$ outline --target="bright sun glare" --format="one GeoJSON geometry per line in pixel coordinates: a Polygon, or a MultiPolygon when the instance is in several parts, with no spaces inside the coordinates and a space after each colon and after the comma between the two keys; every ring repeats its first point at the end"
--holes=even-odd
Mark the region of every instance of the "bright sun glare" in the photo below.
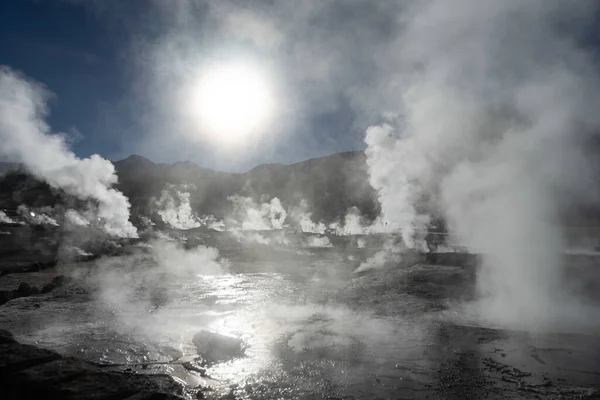
{"type": "Polygon", "coordinates": [[[249,65],[241,64],[230,64],[232,65],[216,66],[202,74],[197,84],[193,87],[191,104],[194,113],[199,119],[202,129],[209,132],[219,140],[228,143],[241,140],[255,134],[264,127],[272,112],[273,104],[271,91],[267,80],[259,70],[249,65]]]}

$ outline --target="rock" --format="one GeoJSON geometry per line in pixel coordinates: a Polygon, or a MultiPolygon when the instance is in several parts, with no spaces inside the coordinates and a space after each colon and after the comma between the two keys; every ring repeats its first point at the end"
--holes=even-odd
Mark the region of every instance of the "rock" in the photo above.
{"type": "Polygon", "coordinates": [[[244,342],[238,338],[204,330],[194,335],[193,342],[197,349],[199,355],[200,355],[209,363],[221,362],[244,356],[245,348],[244,342]]]}
{"type": "Polygon", "coordinates": [[[37,385],[51,385],[66,381],[74,378],[85,373],[99,372],[99,369],[83,361],[71,358],[65,358],[34,366],[18,372],[14,376],[14,381],[37,385]]]}
{"type": "Polygon", "coordinates": [[[48,293],[55,289],[64,286],[67,282],[68,284],[68,278],[63,275],[61,275],[54,277],[51,281],[51,282],[43,286],[40,292],[41,293],[43,294],[48,293]]]}
{"type": "Polygon", "coordinates": [[[22,281],[17,290],[17,292],[21,297],[26,296],[28,295],[31,290],[31,286],[27,283],[22,281]]]}
{"type": "Polygon", "coordinates": [[[189,371],[197,372],[198,373],[202,376],[206,376],[206,369],[196,365],[196,362],[188,362],[183,362],[182,366],[189,371]]]}
{"type": "Polygon", "coordinates": [[[2,378],[6,378],[10,375],[30,367],[59,359],[59,355],[51,351],[38,348],[33,346],[16,343],[8,343],[6,344],[0,344],[0,375],[2,378]]]}
{"type": "Polygon", "coordinates": [[[434,265],[457,266],[474,266],[478,263],[480,256],[473,254],[462,252],[446,252],[444,253],[434,252],[432,253],[428,253],[425,257],[426,263],[434,265]]]}
{"type": "Polygon", "coordinates": [[[123,373],[116,376],[121,376],[126,378],[129,385],[135,387],[137,392],[150,393],[166,393],[179,396],[183,395],[183,387],[179,384],[169,375],[154,375],[134,373],[123,373]]]}
{"type": "Polygon", "coordinates": [[[181,397],[169,394],[159,393],[145,392],[141,392],[129,397],[123,400],[181,400],[181,397]]]}
{"type": "Polygon", "coordinates": [[[55,287],[51,284],[47,284],[43,286],[40,293],[44,294],[47,293],[48,293],[55,289],[55,287]]]}
{"type": "Polygon", "coordinates": [[[121,375],[98,372],[86,373],[78,376],[71,380],[54,385],[49,392],[53,396],[48,396],[48,398],[83,399],[83,398],[93,400],[123,399],[136,394],[137,390],[130,385],[125,377],[121,375]]]}
{"type": "Polygon", "coordinates": [[[50,284],[51,285],[56,288],[56,287],[60,287],[67,283],[67,279],[64,275],[60,275],[53,278],[50,284]]]}
{"type": "Polygon", "coordinates": [[[28,345],[20,344],[14,340],[9,332],[0,330],[0,399],[32,399],[37,398],[111,400],[123,399],[136,400],[170,400],[181,399],[182,389],[171,377],[164,375],[156,376],[105,372],[99,367],[81,360],[69,357],[63,358],[55,352],[28,345]]]}
{"type": "Polygon", "coordinates": [[[1,305],[13,299],[13,291],[0,291],[0,305],[1,305]]]}
{"type": "Polygon", "coordinates": [[[21,282],[17,290],[17,296],[15,297],[24,297],[39,294],[39,290],[37,287],[29,285],[29,284],[25,282],[21,282]]]}
{"type": "Polygon", "coordinates": [[[11,332],[5,330],[1,330],[0,328],[0,344],[16,343],[14,342],[16,342],[11,332]]]}

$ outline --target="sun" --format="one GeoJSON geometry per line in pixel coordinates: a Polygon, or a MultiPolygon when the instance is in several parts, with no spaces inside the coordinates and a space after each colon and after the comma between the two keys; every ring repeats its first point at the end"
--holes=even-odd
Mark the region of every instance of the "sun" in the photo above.
{"type": "Polygon", "coordinates": [[[261,70],[250,64],[238,63],[233,63],[222,65],[216,65],[202,72],[196,82],[191,88],[189,105],[194,116],[203,131],[208,133],[219,141],[229,144],[236,142],[241,142],[259,133],[261,129],[264,129],[273,111],[273,95],[267,78],[261,70]]]}

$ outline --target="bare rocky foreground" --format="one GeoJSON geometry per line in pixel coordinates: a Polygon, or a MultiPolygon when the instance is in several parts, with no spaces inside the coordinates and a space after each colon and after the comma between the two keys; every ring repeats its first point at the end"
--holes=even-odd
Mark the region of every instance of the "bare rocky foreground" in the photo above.
{"type": "MultiPolygon", "coordinates": [[[[64,357],[53,351],[17,342],[9,331],[0,330],[0,398],[9,400],[16,399],[35,399],[39,398],[115,400],[119,399],[142,400],[162,400],[177,399],[182,393],[181,386],[177,384],[168,376],[150,376],[127,374],[103,371],[99,366],[70,357],[64,357]]],[[[42,270],[39,263],[26,262],[22,263],[9,262],[3,264],[0,280],[0,304],[19,298],[44,294],[64,285],[67,280],[64,275],[60,275],[52,268],[42,270]]]]}
{"type": "MultiPolygon", "coordinates": [[[[582,334],[538,334],[490,328],[453,318],[448,304],[472,297],[476,258],[454,253],[439,253],[416,258],[402,265],[356,275],[342,270],[335,278],[335,286],[318,286],[313,282],[299,289],[299,296],[312,297],[311,302],[325,305],[349,305],[357,315],[368,309],[365,331],[373,330],[376,339],[361,337],[361,330],[351,326],[335,331],[335,325],[347,321],[333,321],[324,308],[313,311],[301,322],[285,320],[286,330],[268,349],[277,359],[277,368],[225,383],[218,387],[220,368],[252,356],[256,343],[246,343],[199,330],[189,340],[189,355],[174,349],[160,359],[146,362],[104,363],[87,362],[76,356],[78,352],[65,348],[53,350],[16,342],[7,331],[0,336],[0,398],[112,399],[227,398],[262,399],[266,398],[341,399],[367,398],[492,399],[600,399],[600,342],[597,336],[582,334]],[[203,382],[191,386],[182,382],[203,382]]],[[[43,266],[21,262],[19,270],[13,260],[3,265],[11,268],[0,276],[0,290],[7,300],[0,308],[0,326],[11,330],[20,338],[36,330],[40,319],[51,320],[57,309],[67,313],[85,309],[89,295],[83,283],[74,278],[65,278],[69,269],[94,271],[94,264],[43,266]]],[[[233,276],[251,271],[261,274],[262,262],[244,264],[231,272],[233,276]]],[[[595,258],[574,258],[582,267],[572,271],[597,270],[595,258]]],[[[590,292],[597,294],[599,274],[584,273],[590,292]]],[[[335,249],[322,249],[317,257],[326,265],[338,255],[335,249]]],[[[206,297],[207,310],[226,308],[213,293],[206,297]]],[[[234,289],[233,299],[253,290],[244,279],[234,289]]],[[[309,258],[303,258],[301,262],[277,261],[278,265],[294,272],[309,258]]],[[[99,339],[78,345],[90,349],[108,345],[99,339]]],[[[285,291],[285,281],[277,281],[277,291],[285,291]]],[[[251,323],[259,327],[266,322],[258,318],[251,323]]],[[[303,303],[290,293],[290,303],[303,303]]],[[[85,353],[82,357],[92,361],[98,357],[85,353]]],[[[317,269],[319,274],[332,274],[331,270],[317,269]]],[[[136,345],[134,341],[122,343],[123,348],[136,345]]],[[[248,254],[236,253],[240,259],[247,259],[248,254]]]]}
{"type": "Polygon", "coordinates": [[[181,398],[176,395],[181,393],[181,388],[168,375],[163,377],[104,372],[98,367],[71,357],[63,357],[52,351],[16,342],[8,331],[0,331],[0,399],[39,399],[37,398],[115,400],[119,399],[140,400],[165,400],[181,398]]]}

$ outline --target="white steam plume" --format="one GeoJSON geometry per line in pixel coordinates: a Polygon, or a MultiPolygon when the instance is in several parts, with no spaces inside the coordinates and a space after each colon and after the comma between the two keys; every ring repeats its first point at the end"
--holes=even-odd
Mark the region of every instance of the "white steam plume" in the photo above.
{"type": "Polygon", "coordinates": [[[392,238],[391,240],[386,241],[382,249],[377,252],[359,265],[354,271],[354,273],[359,273],[371,270],[382,268],[388,265],[396,265],[402,261],[403,250],[407,250],[402,246],[397,244],[392,238]]]}
{"type": "Polygon", "coordinates": [[[210,229],[213,229],[218,231],[222,231],[226,230],[226,226],[224,222],[223,221],[218,219],[213,215],[204,215],[200,217],[199,216],[199,220],[203,226],[205,226],[210,229]]]}
{"type": "Polygon", "coordinates": [[[365,235],[381,233],[393,233],[398,231],[399,229],[396,224],[389,224],[380,217],[378,217],[374,220],[370,221],[362,215],[357,207],[351,207],[346,214],[342,222],[335,222],[328,225],[329,229],[338,236],[359,235],[365,235]]]}
{"type": "Polygon", "coordinates": [[[169,184],[161,193],[160,198],[151,200],[157,210],[156,211],[164,222],[173,228],[185,230],[200,227],[202,224],[191,208],[190,199],[190,194],[187,190],[194,190],[197,188],[193,185],[182,185],[179,189],[176,185],[169,184]]]}
{"type": "Polygon", "coordinates": [[[269,234],[262,234],[255,232],[246,232],[234,230],[232,235],[240,242],[246,242],[255,243],[267,246],[288,246],[292,243],[283,230],[269,234]]]}
{"type": "Polygon", "coordinates": [[[0,69],[0,155],[13,161],[23,163],[27,170],[53,187],[62,189],[67,193],[84,200],[95,200],[98,204],[98,217],[102,220],[107,233],[125,237],[133,237],[137,235],[136,229],[129,221],[129,211],[130,205],[125,195],[110,187],[118,181],[114,168],[110,162],[96,155],[83,159],[78,158],[68,149],[63,136],[59,134],[52,134],[44,119],[46,112],[46,99],[48,95],[42,86],[29,80],[3,65],[0,69]]]}
{"type": "Polygon", "coordinates": [[[67,224],[73,226],[90,226],[90,220],[89,215],[87,216],[73,209],[69,209],[65,212],[64,217],[67,224]]]}
{"type": "Polygon", "coordinates": [[[326,230],[325,224],[321,222],[314,222],[312,219],[312,214],[309,210],[308,203],[303,199],[298,206],[292,207],[289,210],[289,215],[292,220],[297,224],[302,232],[307,233],[315,233],[324,234],[326,230]]]}
{"type": "Polygon", "coordinates": [[[243,230],[266,230],[281,229],[285,227],[285,222],[287,217],[287,213],[278,198],[266,199],[258,204],[251,198],[244,197],[237,195],[227,197],[233,204],[234,208],[229,222],[237,226],[243,230]]]}
{"type": "Polygon", "coordinates": [[[0,223],[4,223],[9,224],[15,223],[15,221],[8,216],[6,214],[4,211],[0,211],[0,223]]]}
{"type": "Polygon", "coordinates": [[[313,248],[328,248],[333,247],[333,245],[330,240],[327,236],[321,235],[323,236],[309,236],[306,241],[306,247],[313,248]]]}
{"type": "Polygon", "coordinates": [[[28,224],[33,225],[45,225],[60,226],[56,219],[51,216],[54,210],[50,207],[44,207],[37,209],[31,209],[24,205],[20,205],[16,210],[23,220],[27,221],[28,224]]]}
{"type": "Polygon", "coordinates": [[[419,186],[418,178],[425,172],[422,168],[421,161],[413,159],[416,155],[410,145],[392,136],[392,127],[387,125],[368,128],[365,140],[368,147],[366,151],[371,185],[378,191],[382,218],[397,226],[407,247],[427,251],[425,236],[426,230],[429,223],[429,217],[418,212],[417,206],[422,190],[419,186]]]}
{"type": "Polygon", "coordinates": [[[576,201],[596,198],[595,184],[583,143],[589,133],[600,126],[600,114],[596,111],[600,98],[600,86],[594,62],[578,41],[589,25],[599,3],[590,1],[562,2],[539,0],[517,1],[452,1],[434,0],[412,3],[403,34],[396,44],[394,64],[399,78],[407,86],[398,100],[402,129],[392,124],[369,128],[366,135],[367,153],[373,186],[378,189],[385,218],[401,225],[406,246],[414,247],[421,239],[429,218],[418,209],[423,196],[439,199],[438,206],[448,221],[454,234],[472,251],[483,255],[484,271],[478,280],[484,314],[495,321],[540,328],[562,319],[566,323],[585,311],[581,306],[567,310],[567,296],[562,289],[560,274],[563,245],[558,223],[561,207],[576,201]]]}
{"type": "Polygon", "coordinates": [[[230,267],[229,261],[220,257],[217,248],[200,246],[186,251],[178,244],[162,240],[153,240],[142,249],[130,256],[102,258],[95,262],[92,270],[76,269],[72,271],[75,276],[84,276],[91,286],[98,289],[95,293],[100,304],[113,312],[123,329],[132,330],[131,334],[154,337],[158,334],[165,332],[165,327],[172,326],[173,320],[179,320],[182,316],[171,309],[164,312],[147,312],[162,304],[168,303],[170,299],[169,285],[182,280],[197,280],[199,276],[218,276],[226,274],[230,267]]]}

